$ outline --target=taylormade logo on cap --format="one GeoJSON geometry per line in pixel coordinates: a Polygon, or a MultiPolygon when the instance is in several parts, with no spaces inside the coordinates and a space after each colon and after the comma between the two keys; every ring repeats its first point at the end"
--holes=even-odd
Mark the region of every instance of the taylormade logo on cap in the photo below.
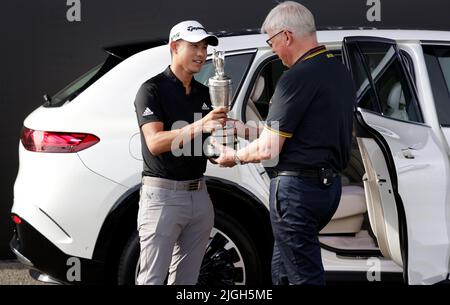
{"type": "Polygon", "coordinates": [[[206,30],[202,27],[199,27],[189,26],[186,28],[188,29],[186,30],[191,32],[195,30],[203,30],[206,34],[206,30]]]}
{"type": "Polygon", "coordinates": [[[171,30],[169,36],[169,42],[176,41],[181,39],[190,42],[198,42],[206,39],[207,44],[214,46],[218,46],[218,39],[216,36],[208,34],[205,28],[198,22],[193,20],[185,21],[176,24],[171,30]]]}

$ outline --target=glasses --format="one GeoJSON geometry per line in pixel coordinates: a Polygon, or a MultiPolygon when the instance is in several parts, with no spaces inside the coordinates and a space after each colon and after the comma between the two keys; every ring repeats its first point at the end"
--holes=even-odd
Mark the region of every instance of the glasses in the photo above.
{"type": "Polygon", "coordinates": [[[272,36],[268,39],[267,38],[266,42],[271,48],[272,46],[272,42],[270,41],[278,35],[284,32],[285,31],[287,31],[283,29],[283,30],[280,31],[272,36]]]}

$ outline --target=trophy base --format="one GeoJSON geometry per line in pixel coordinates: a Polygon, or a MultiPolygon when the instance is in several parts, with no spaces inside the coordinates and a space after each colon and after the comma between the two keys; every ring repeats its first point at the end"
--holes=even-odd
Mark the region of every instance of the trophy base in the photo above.
{"type": "MultiPolygon", "coordinates": [[[[211,139],[214,139],[215,141],[219,146],[222,145],[236,150],[237,148],[237,140],[233,133],[233,129],[223,128],[225,129],[221,129],[214,131],[211,135],[211,139]]],[[[208,157],[212,158],[216,158],[220,156],[221,152],[221,150],[217,148],[217,147],[210,143],[209,143],[206,148],[205,155],[208,157]]]]}
{"type": "Polygon", "coordinates": [[[220,152],[214,145],[210,144],[208,144],[206,148],[205,155],[206,157],[210,158],[214,158],[214,159],[219,157],[220,156],[220,152]]]}
{"type": "MultiPolygon", "coordinates": [[[[205,156],[209,158],[218,158],[221,154],[219,150],[215,147],[209,144],[205,152],[205,156]]],[[[235,150],[237,150],[237,141],[234,141],[234,142],[226,144],[222,144],[222,145],[227,146],[234,149],[235,150]]]]}
{"type": "Polygon", "coordinates": [[[207,155],[209,154],[205,155],[209,158],[216,159],[220,157],[220,154],[215,154],[207,155]]]}

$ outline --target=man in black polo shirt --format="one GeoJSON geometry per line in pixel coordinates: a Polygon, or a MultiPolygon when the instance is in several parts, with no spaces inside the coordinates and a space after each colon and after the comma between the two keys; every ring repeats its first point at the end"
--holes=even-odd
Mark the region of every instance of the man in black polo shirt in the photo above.
{"type": "Polygon", "coordinates": [[[184,21],[174,26],[170,32],[169,44],[173,62],[165,71],[142,84],[136,96],[135,107],[140,128],[144,166],[138,217],[138,227],[141,249],[138,284],[163,284],[169,270],[168,284],[196,284],[201,264],[214,220],[214,210],[203,177],[207,161],[203,153],[203,141],[214,128],[223,127],[226,116],[227,108],[220,108],[212,111],[208,88],[195,80],[192,75],[199,72],[206,59],[208,44],[215,46],[219,43],[217,37],[208,34],[201,24],[195,21],[184,21]]]}
{"type": "MultiPolygon", "coordinates": [[[[266,122],[258,139],[245,148],[236,152],[227,148],[216,161],[223,166],[232,166],[236,164],[279,158],[275,166],[266,170],[271,173],[270,194],[270,211],[275,243],[272,261],[272,279],[274,284],[325,284],[318,233],[329,221],[338,207],[341,194],[341,180],[339,174],[346,166],[350,157],[353,109],[356,94],[351,77],[346,68],[327,51],[324,46],[318,46],[313,16],[308,9],[296,2],[288,1],[277,5],[268,15],[261,29],[269,35],[267,43],[289,69],[281,76],[274,93],[266,122]]],[[[242,123],[234,122],[238,128],[242,128],[242,123]]],[[[237,134],[244,134],[241,130],[237,134]]]]}

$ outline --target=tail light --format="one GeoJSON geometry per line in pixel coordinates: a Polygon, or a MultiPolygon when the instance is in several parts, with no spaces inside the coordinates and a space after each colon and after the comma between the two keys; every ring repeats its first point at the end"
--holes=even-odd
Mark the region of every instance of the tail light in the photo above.
{"type": "Polygon", "coordinates": [[[83,133],[59,132],[38,131],[23,127],[21,134],[21,141],[26,150],[37,152],[54,153],[71,153],[78,152],[92,146],[100,141],[100,139],[94,135],[83,133]]]}
{"type": "Polygon", "coordinates": [[[22,223],[22,219],[18,216],[16,215],[12,215],[12,219],[15,224],[20,225],[22,223]]]}

